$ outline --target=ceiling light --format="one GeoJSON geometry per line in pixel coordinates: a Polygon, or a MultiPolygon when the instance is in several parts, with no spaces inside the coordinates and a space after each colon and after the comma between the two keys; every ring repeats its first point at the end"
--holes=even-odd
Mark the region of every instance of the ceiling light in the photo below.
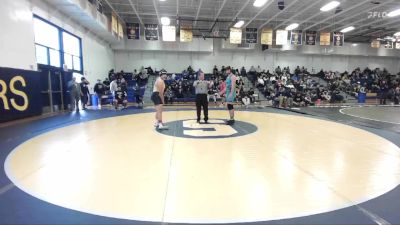
{"type": "Polygon", "coordinates": [[[170,19],[167,17],[161,17],[161,24],[165,26],[171,25],[170,24],[170,19]]]}
{"type": "Polygon", "coordinates": [[[244,21],[242,20],[238,21],[234,26],[236,28],[240,28],[244,25],[244,21]]]}
{"type": "Polygon", "coordinates": [[[269,1],[267,0],[255,0],[255,3],[254,1],[253,6],[257,7],[261,7],[267,3],[269,1]]]}
{"type": "Polygon", "coordinates": [[[340,5],[340,2],[336,1],[332,1],[328,3],[321,8],[320,9],[320,10],[325,12],[328,11],[329,11],[335,8],[340,5]]]}
{"type": "Polygon", "coordinates": [[[285,28],[285,30],[290,31],[297,28],[299,25],[298,23],[295,23],[291,24],[285,28]]]}
{"type": "Polygon", "coordinates": [[[350,27],[345,28],[340,31],[340,32],[345,33],[353,30],[356,28],[354,26],[350,26],[350,27]]]}
{"type": "Polygon", "coordinates": [[[392,17],[399,16],[400,14],[400,9],[396,9],[398,10],[395,10],[387,14],[387,16],[392,17]]]}
{"type": "Polygon", "coordinates": [[[355,47],[359,45],[357,43],[353,43],[353,44],[351,45],[355,47]]]}
{"type": "Polygon", "coordinates": [[[162,2],[167,1],[165,0],[158,0],[162,2]]]}
{"type": "Polygon", "coordinates": [[[398,36],[400,36],[400,32],[398,32],[393,35],[397,37],[398,36]]]}

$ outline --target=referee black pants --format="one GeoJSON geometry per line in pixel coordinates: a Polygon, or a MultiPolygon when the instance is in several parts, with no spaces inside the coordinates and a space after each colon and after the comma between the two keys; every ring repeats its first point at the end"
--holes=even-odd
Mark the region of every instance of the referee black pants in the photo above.
{"type": "Polygon", "coordinates": [[[197,94],[196,97],[196,101],[197,117],[197,121],[200,121],[201,115],[201,107],[203,107],[204,115],[204,120],[207,121],[208,121],[208,105],[207,94],[197,94]]]}

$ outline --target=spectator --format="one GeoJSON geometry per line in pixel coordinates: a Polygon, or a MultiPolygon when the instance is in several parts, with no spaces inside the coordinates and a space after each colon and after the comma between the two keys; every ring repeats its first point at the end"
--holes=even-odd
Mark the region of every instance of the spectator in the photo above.
{"type": "Polygon", "coordinates": [[[105,89],[106,89],[105,85],[103,83],[102,84],[100,79],[98,79],[97,82],[94,87],[94,91],[97,96],[98,102],[98,107],[101,108],[102,102],[102,97],[105,93],[105,89]]]}
{"type": "Polygon", "coordinates": [[[213,69],[213,74],[216,78],[218,75],[218,69],[216,65],[215,65],[213,69]]]}
{"type": "Polygon", "coordinates": [[[108,74],[108,79],[111,81],[115,79],[115,74],[114,69],[111,69],[108,74]]]}
{"type": "Polygon", "coordinates": [[[293,105],[297,107],[301,107],[305,106],[305,102],[300,92],[297,92],[294,97],[293,100],[293,105]]]}
{"type": "Polygon", "coordinates": [[[122,90],[121,86],[118,86],[116,89],[115,93],[114,91],[115,96],[113,102],[114,105],[116,110],[118,109],[119,104],[122,104],[125,110],[127,107],[127,102],[128,104],[127,98],[126,100],[127,95],[126,91],[122,90]]]}
{"type": "Polygon", "coordinates": [[[249,108],[247,107],[251,104],[251,100],[248,95],[249,94],[245,94],[243,98],[242,99],[242,103],[244,104],[245,108],[249,108]]]}
{"type": "Polygon", "coordinates": [[[247,73],[245,67],[242,67],[240,73],[241,76],[243,77],[247,77],[247,73]]]}
{"type": "Polygon", "coordinates": [[[76,77],[72,77],[72,80],[68,82],[68,88],[70,95],[70,103],[71,107],[70,110],[72,111],[77,110],[75,111],[79,111],[79,101],[82,94],[81,91],[80,84],[76,82],[76,77]]]}
{"type": "Polygon", "coordinates": [[[389,88],[385,80],[382,80],[380,85],[379,88],[379,95],[380,105],[386,105],[386,101],[389,88]]]}
{"type": "Polygon", "coordinates": [[[165,96],[165,104],[173,104],[173,100],[174,94],[172,90],[172,88],[173,87],[169,86],[166,91],[165,96]]]}
{"type": "Polygon", "coordinates": [[[109,78],[105,78],[105,81],[104,79],[103,84],[107,87],[111,86],[110,85],[110,79],[109,78]]]}
{"type": "Polygon", "coordinates": [[[89,97],[90,95],[88,86],[89,84],[89,82],[83,77],[82,76],[80,85],[81,91],[81,99],[82,109],[85,110],[88,103],[89,97]]]}

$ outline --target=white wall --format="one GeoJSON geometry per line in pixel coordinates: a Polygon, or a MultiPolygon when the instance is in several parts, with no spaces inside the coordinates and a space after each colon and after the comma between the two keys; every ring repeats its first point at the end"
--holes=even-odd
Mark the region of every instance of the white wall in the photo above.
{"type": "Polygon", "coordinates": [[[247,69],[251,66],[261,66],[261,68],[271,70],[277,66],[294,68],[298,65],[307,67],[310,72],[313,68],[317,73],[321,69],[338,71],[342,72],[346,70],[351,71],[357,67],[364,68],[368,66],[370,68],[387,68],[389,72],[396,73],[400,72],[400,62],[399,58],[389,57],[367,56],[353,56],[297,54],[294,52],[274,52],[257,50],[241,51],[234,51],[224,50],[214,47],[214,53],[176,52],[148,51],[115,51],[115,65],[117,70],[132,71],[142,66],[151,66],[159,69],[163,68],[170,72],[180,72],[190,64],[195,69],[201,68],[205,72],[211,72],[214,65],[220,67],[223,65],[231,65],[235,67],[245,66],[247,69]]]}
{"type": "MultiPolygon", "coordinates": [[[[103,41],[87,29],[69,18],[43,1],[41,0],[30,0],[31,9],[34,14],[43,18],[78,36],[82,39],[83,64],[85,77],[94,84],[97,78],[104,79],[108,75],[108,71],[114,67],[114,53],[110,46],[107,42],[103,41]]],[[[22,0],[13,0],[17,2],[22,0]]]]}
{"type": "Polygon", "coordinates": [[[34,44],[34,37],[32,16],[35,14],[51,22],[76,35],[82,39],[84,72],[88,79],[94,83],[97,78],[103,79],[111,68],[114,68],[114,53],[112,49],[108,44],[97,37],[91,32],[84,28],[41,0],[2,0],[0,10],[0,26],[2,30],[0,37],[0,66],[32,70],[36,70],[37,68],[34,44]]]}
{"type": "Polygon", "coordinates": [[[26,0],[2,0],[0,10],[0,25],[1,29],[0,40],[0,67],[6,67],[30,70],[37,70],[34,45],[34,40],[32,14],[29,5],[26,0]]]}

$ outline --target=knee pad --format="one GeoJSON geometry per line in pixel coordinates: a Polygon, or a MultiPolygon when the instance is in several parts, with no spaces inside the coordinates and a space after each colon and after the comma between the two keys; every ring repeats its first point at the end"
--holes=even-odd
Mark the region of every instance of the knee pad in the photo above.
{"type": "Polygon", "coordinates": [[[234,108],[232,104],[227,104],[228,111],[229,110],[233,110],[234,108]]]}

